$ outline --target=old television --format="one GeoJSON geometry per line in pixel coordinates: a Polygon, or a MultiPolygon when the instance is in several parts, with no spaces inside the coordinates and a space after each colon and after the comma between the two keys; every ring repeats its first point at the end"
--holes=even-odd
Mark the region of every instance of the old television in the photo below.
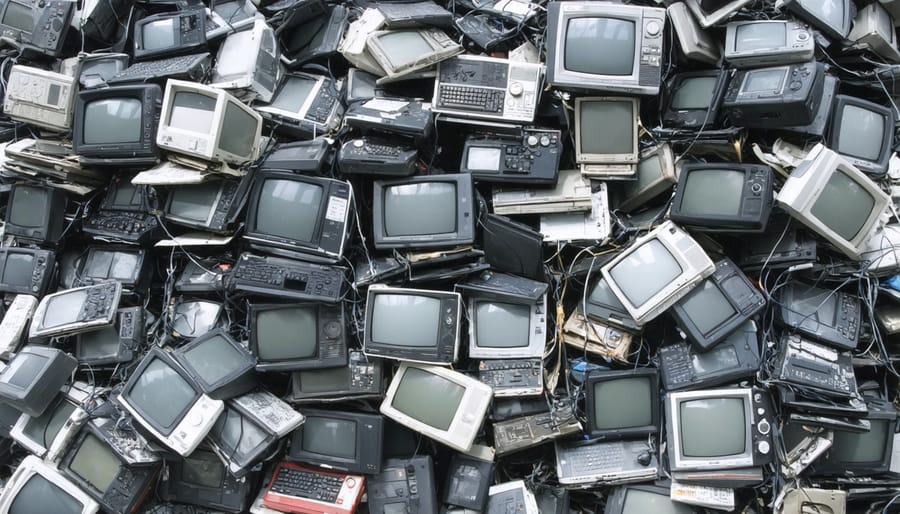
{"type": "Polygon", "coordinates": [[[476,208],[473,182],[470,174],[442,174],[391,180],[374,180],[372,213],[374,244],[376,249],[444,247],[474,243],[476,208]]]}
{"type": "Polygon", "coordinates": [[[716,262],[716,271],[693,289],[684,297],[671,307],[671,313],[677,324],[695,346],[704,351],[710,349],[763,310],[766,305],[766,297],[753,285],[740,268],[726,257],[716,262]]]}
{"type": "Polygon", "coordinates": [[[81,91],[76,98],[74,109],[72,141],[74,151],[83,165],[96,166],[143,167],[152,166],[159,161],[160,153],[156,143],[156,134],[159,121],[162,93],[160,87],[154,84],[134,84],[81,91]]]}
{"type": "Polygon", "coordinates": [[[221,43],[212,72],[210,86],[226,89],[236,89],[251,93],[264,102],[271,101],[284,70],[279,61],[279,53],[273,30],[264,20],[259,19],[248,29],[231,34],[221,43]]]}
{"type": "Polygon", "coordinates": [[[327,76],[300,72],[293,72],[285,75],[270,101],[254,104],[254,109],[261,113],[272,127],[289,135],[304,139],[318,137],[336,128],[340,121],[343,108],[339,100],[341,83],[327,76]]]}
{"type": "Polygon", "coordinates": [[[245,347],[236,341],[223,329],[216,329],[194,339],[173,352],[174,359],[189,373],[205,394],[214,399],[225,399],[247,393],[257,385],[254,371],[256,360],[245,347]]]}
{"type": "Polygon", "coordinates": [[[625,307],[636,323],[642,324],[656,317],[685,295],[702,280],[714,271],[714,264],[699,244],[689,234],[668,220],[643,236],[601,268],[601,273],[612,291],[625,307]]]}
{"type": "Polygon", "coordinates": [[[214,400],[204,394],[200,386],[187,371],[183,369],[169,353],[158,348],[151,348],[129,378],[118,398],[120,405],[128,411],[144,430],[181,456],[189,455],[200,443],[210,430],[224,409],[222,400],[214,400]]]}
{"type": "Polygon", "coordinates": [[[27,294],[40,298],[44,295],[56,278],[57,267],[55,251],[14,247],[2,247],[0,251],[0,292],[4,293],[27,294]]]}
{"type": "Polygon", "coordinates": [[[73,76],[47,71],[33,67],[13,64],[8,79],[5,83],[5,95],[3,99],[4,114],[10,118],[56,132],[68,133],[71,129],[73,105],[77,90],[76,80],[73,76]]]}
{"type": "Polygon", "coordinates": [[[492,388],[476,379],[443,367],[406,363],[400,365],[393,378],[379,411],[398,423],[461,452],[466,452],[470,450],[492,399],[492,388]]]}
{"type": "Polygon", "coordinates": [[[100,208],[101,210],[112,211],[149,212],[152,208],[147,198],[151,196],[148,190],[149,186],[132,184],[129,176],[117,176],[112,179],[109,185],[100,208]]]}
{"type": "Polygon", "coordinates": [[[630,178],[634,175],[638,161],[638,130],[640,106],[640,99],[625,97],[582,97],[575,100],[575,158],[584,175],[623,176],[630,178]]]}
{"type": "Polygon", "coordinates": [[[701,27],[708,28],[721,22],[729,18],[753,0],[685,0],[685,3],[699,22],[701,27]]]}
{"type": "Polygon", "coordinates": [[[249,196],[245,231],[242,237],[254,247],[259,247],[272,253],[294,256],[302,260],[335,263],[342,258],[345,244],[348,238],[348,230],[353,203],[353,191],[350,183],[328,178],[308,176],[286,171],[261,170],[255,174],[249,196]]]}
{"type": "Polygon", "coordinates": [[[166,460],[168,474],[162,479],[160,495],[169,501],[229,512],[245,512],[253,495],[252,482],[245,477],[237,478],[228,473],[226,466],[215,453],[202,447],[182,459],[166,460]]]}
{"type": "Polygon", "coordinates": [[[582,308],[585,315],[589,318],[618,327],[629,332],[637,333],[641,331],[642,326],[633,319],[619,298],[613,293],[605,279],[601,277],[596,281],[591,289],[587,290],[582,308]]]}
{"type": "Polygon", "coordinates": [[[317,368],[293,372],[291,379],[291,392],[290,401],[294,403],[304,403],[338,401],[371,397],[382,397],[384,392],[383,369],[382,359],[368,357],[362,351],[350,350],[348,360],[348,366],[333,368],[317,368]]]}
{"type": "Polygon", "coordinates": [[[844,292],[828,287],[817,287],[796,280],[792,280],[778,289],[776,298],[778,307],[776,311],[778,321],[792,332],[803,334],[816,341],[840,350],[855,350],[859,343],[861,330],[860,323],[864,309],[862,301],[857,295],[851,292],[844,292]]]}
{"type": "Polygon", "coordinates": [[[100,510],[99,504],[79,487],[66,478],[50,464],[43,462],[36,456],[27,456],[15,470],[0,495],[0,512],[16,513],[35,512],[47,512],[73,514],[95,514],[100,510]]]}
{"type": "Polygon", "coordinates": [[[813,35],[805,25],[793,20],[754,20],[729,23],[726,28],[726,42],[724,58],[732,65],[739,68],[772,66],[797,62],[806,62],[814,57],[815,45],[813,35]]]}
{"type": "Polygon", "coordinates": [[[888,472],[890,468],[898,413],[890,402],[870,398],[867,402],[868,412],[864,419],[870,421],[870,430],[866,432],[854,432],[842,430],[834,430],[833,444],[828,451],[814,462],[812,476],[859,476],[876,475],[888,472]]]}
{"type": "Polygon", "coordinates": [[[828,147],[839,154],[852,165],[861,171],[879,178],[887,172],[889,159],[893,155],[892,151],[896,118],[894,111],[887,107],[846,95],[836,95],[833,106],[828,137],[828,147]]]}
{"type": "Polygon", "coordinates": [[[55,245],[63,234],[67,196],[64,190],[45,186],[18,184],[14,184],[10,190],[5,219],[5,235],[24,240],[47,243],[55,245]]]}
{"type": "Polygon", "coordinates": [[[257,304],[250,305],[250,327],[249,350],[257,358],[256,371],[285,371],[340,367],[347,365],[348,359],[344,312],[342,307],[317,303],[257,304]]]}
{"type": "Polygon", "coordinates": [[[250,180],[245,177],[241,182],[230,180],[212,180],[196,184],[185,184],[174,187],[168,194],[165,206],[165,220],[188,227],[216,233],[231,233],[230,228],[242,206],[250,180]]]}
{"type": "Polygon", "coordinates": [[[100,367],[113,366],[122,363],[131,362],[145,338],[145,312],[142,306],[119,308],[114,325],[78,334],[75,339],[75,354],[80,364],[92,367],[100,367]]]}
{"type": "Polygon", "coordinates": [[[846,39],[850,31],[853,19],[852,4],[851,0],[778,0],[775,5],[793,14],[822,32],[827,36],[839,42],[846,39]]]}
{"type": "Polygon", "coordinates": [[[193,338],[204,334],[218,326],[222,320],[224,309],[221,303],[213,301],[186,298],[178,299],[172,309],[170,315],[170,327],[175,336],[183,338],[193,338]]]}
{"type": "Polygon", "coordinates": [[[592,438],[607,439],[634,439],[659,432],[659,376],[657,370],[648,368],[622,371],[596,371],[589,374],[584,382],[587,427],[586,431],[592,438]]]}
{"type": "Polygon", "coordinates": [[[460,327],[462,308],[460,294],[455,292],[391,287],[378,284],[368,287],[365,310],[364,351],[367,355],[409,361],[449,365],[456,362],[460,340],[460,327]]]}
{"type": "Polygon", "coordinates": [[[614,487],[607,498],[603,514],[642,514],[646,513],[663,514],[694,514],[699,510],[688,504],[679,502],[670,498],[670,486],[666,485],[644,484],[634,484],[614,487]]]}
{"type": "Polygon", "coordinates": [[[491,213],[487,213],[481,223],[481,247],[485,254],[485,260],[493,270],[510,273],[543,282],[545,276],[543,258],[543,235],[529,226],[509,218],[491,213]]]}
{"type": "Polygon", "coordinates": [[[99,329],[113,324],[122,294],[122,285],[118,282],[109,281],[88,286],[76,287],[43,296],[34,312],[29,327],[29,340],[37,340],[99,329]]]}
{"type": "Polygon", "coordinates": [[[724,70],[705,70],[679,73],[667,82],[667,100],[663,114],[664,125],[673,127],[694,129],[713,128],[717,126],[718,110],[725,92],[725,88],[728,82],[729,76],[724,70]]]}
{"type": "Polygon", "coordinates": [[[10,431],[10,437],[33,454],[50,462],[54,462],[59,455],[51,454],[51,449],[57,451],[64,449],[68,440],[74,435],[81,423],[87,419],[88,415],[82,406],[91,396],[88,387],[71,387],[59,393],[42,415],[38,416],[31,416],[27,414],[22,414],[10,431]]]}
{"type": "Polygon", "coordinates": [[[206,39],[209,41],[237,31],[242,31],[254,25],[255,21],[264,17],[259,13],[251,0],[212,0],[206,12],[207,16],[206,23],[206,39]]]}
{"type": "Polygon", "coordinates": [[[77,57],[76,76],[82,90],[93,88],[106,86],[106,82],[114,76],[128,67],[130,59],[129,55],[124,53],[92,53],[77,57]]]}
{"type": "Polygon", "coordinates": [[[293,432],[288,458],[295,461],[321,466],[327,469],[334,469],[351,473],[375,474],[381,472],[384,423],[382,415],[359,412],[315,409],[303,409],[307,421],[293,432]]]}
{"type": "Polygon", "coordinates": [[[619,211],[630,213],[645,205],[666,192],[672,190],[678,179],[679,169],[675,167],[673,150],[669,144],[664,143],[642,151],[636,169],[636,180],[623,182],[622,198],[617,207],[619,211]]]}
{"type": "Polygon", "coordinates": [[[169,79],[166,84],[156,141],[160,148],[207,160],[238,164],[258,158],[262,121],[260,115],[223,90],[192,82],[169,79]]]}
{"type": "Polygon", "coordinates": [[[5,45],[10,45],[18,50],[28,57],[28,53],[32,52],[52,57],[58,56],[63,49],[75,8],[70,2],[58,2],[54,4],[46,4],[35,3],[29,0],[5,0],[0,6],[0,37],[5,45]]]}
{"type": "Polygon", "coordinates": [[[885,8],[879,2],[874,2],[860,9],[853,23],[848,39],[852,42],[844,48],[845,52],[869,51],[881,58],[893,63],[900,62],[900,50],[898,50],[897,33],[894,25],[895,21],[885,8]]]}
{"type": "Polygon", "coordinates": [[[379,84],[387,79],[392,80],[426,68],[436,63],[463,52],[463,47],[451,38],[441,29],[433,27],[375,31],[366,37],[366,49],[372,58],[383,70],[385,77],[375,82],[379,84]]]}
{"type": "Polygon", "coordinates": [[[610,2],[578,1],[556,2],[548,3],[547,36],[547,82],[556,87],[607,91],[631,94],[658,95],[663,58],[665,10],[661,8],[621,5],[610,2]],[[597,48],[604,48],[602,54],[597,52],[597,48]]]}
{"type": "Polygon", "coordinates": [[[668,393],[665,400],[668,454],[671,471],[702,470],[722,470],[760,467],[771,461],[774,453],[771,419],[774,414],[768,394],[759,389],[735,387],[694,391],[668,393]]]}
{"type": "Polygon", "coordinates": [[[773,190],[774,174],[767,165],[727,163],[707,163],[703,164],[687,164],[682,167],[669,218],[676,223],[686,225],[697,231],[763,231],[766,227],[773,203],[773,190]]]}
{"type": "MultiPolygon", "coordinates": [[[[323,58],[336,53],[348,25],[348,9],[340,5],[332,5],[322,14],[311,16],[295,27],[290,27],[292,20],[288,21],[280,26],[276,34],[282,41],[283,55],[290,68],[297,68],[310,61],[323,58]]],[[[300,16],[312,14],[307,11],[300,16]]]]}
{"type": "Polygon", "coordinates": [[[868,177],[835,152],[818,144],[794,170],[784,184],[777,196],[776,201],[779,206],[830,243],[841,252],[852,259],[858,260],[866,243],[891,199],[868,177]]]}
{"type": "Polygon", "coordinates": [[[10,359],[6,367],[0,371],[0,400],[15,407],[24,413],[34,417],[40,416],[46,411],[77,366],[77,360],[59,349],[31,344],[24,347],[10,359]]]}
{"type": "Polygon", "coordinates": [[[207,44],[206,35],[206,14],[204,9],[200,8],[175,12],[154,14],[138,20],[134,23],[133,52],[135,60],[144,60],[171,55],[191,53],[205,48],[207,44]]]}
{"type": "Polygon", "coordinates": [[[147,285],[150,259],[147,259],[146,250],[129,246],[105,245],[94,245],[87,248],[85,257],[81,263],[78,277],[82,285],[90,285],[113,280],[121,283],[124,290],[138,291],[147,285]]]}

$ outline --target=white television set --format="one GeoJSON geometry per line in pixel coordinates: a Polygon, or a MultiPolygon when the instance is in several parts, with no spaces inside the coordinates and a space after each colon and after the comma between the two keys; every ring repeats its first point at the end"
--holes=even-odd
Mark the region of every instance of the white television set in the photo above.
{"type": "Polygon", "coordinates": [[[0,512],[7,513],[28,512],[93,514],[99,512],[99,504],[49,464],[34,456],[27,456],[17,468],[6,483],[0,498],[0,512]]]}

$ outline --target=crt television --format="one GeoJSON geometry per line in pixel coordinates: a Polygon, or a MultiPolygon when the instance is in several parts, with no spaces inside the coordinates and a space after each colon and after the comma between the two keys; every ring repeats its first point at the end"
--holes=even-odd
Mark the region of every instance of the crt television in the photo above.
{"type": "Polygon", "coordinates": [[[641,332],[641,326],[631,316],[619,298],[613,292],[604,278],[600,277],[590,290],[586,290],[582,310],[587,317],[605,324],[613,325],[629,332],[637,333],[641,332]]]}
{"type": "Polygon", "coordinates": [[[64,450],[68,442],[83,421],[87,420],[87,412],[81,407],[90,397],[90,388],[73,386],[58,394],[53,402],[41,416],[34,417],[24,414],[20,416],[10,431],[10,437],[33,454],[50,462],[54,461],[59,457],[58,453],[64,450]]]}
{"type": "Polygon", "coordinates": [[[767,225],[773,202],[773,192],[774,175],[771,169],[764,165],[728,163],[707,163],[703,164],[687,164],[682,167],[669,218],[676,223],[691,226],[694,231],[707,231],[726,230],[730,232],[763,231],[767,225]]]}
{"type": "Polygon", "coordinates": [[[380,408],[381,413],[401,424],[461,452],[466,452],[470,450],[492,399],[492,388],[476,379],[442,367],[406,363],[402,363],[395,374],[380,408]]]}
{"type": "Polygon", "coordinates": [[[818,144],[793,171],[776,197],[776,203],[792,216],[818,234],[851,259],[858,260],[866,243],[891,199],[868,177],[835,152],[818,144]]]}
{"type": "Polygon", "coordinates": [[[251,499],[252,480],[234,477],[228,473],[225,465],[215,453],[202,447],[183,459],[166,460],[167,475],[163,475],[160,494],[165,500],[228,512],[245,512],[251,499]]]}
{"type": "Polygon", "coordinates": [[[628,213],[635,211],[671,189],[677,183],[679,170],[675,165],[673,152],[669,144],[664,143],[642,151],[636,169],[636,180],[623,182],[622,199],[618,205],[618,210],[628,213]]]}
{"type": "Polygon", "coordinates": [[[659,91],[664,42],[665,10],[661,8],[644,7],[592,1],[553,1],[547,6],[547,82],[556,87],[620,92],[630,94],[656,95],[659,91]],[[601,47],[604,52],[596,52],[601,47]]]}
{"type": "Polygon", "coordinates": [[[0,400],[17,408],[24,413],[34,417],[40,416],[46,411],[77,366],[77,361],[71,356],[58,349],[45,346],[30,344],[20,350],[0,373],[0,400]]]}
{"type": "Polygon", "coordinates": [[[260,371],[286,371],[341,367],[347,364],[348,358],[344,312],[342,307],[317,303],[266,304],[255,303],[250,306],[250,326],[249,349],[257,360],[256,369],[260,371]]]}
{"type": "Polygon", "coordinates": [[[575,138],[576,162],[581,165],[583,173],[604,174],[633,176],[639,155],[638,144],[638,126],[640,106],[640,99],[625,97],[583,97],[575,99],[575,138]]]}
{"type": "Polygon", "coordinates": [[[470,244],[474,242],[476,209],[473,181],[470,174],[442,174],[399,179],[374,181],[372,210],[374,243],[376,249],[444,247],[470,244]]]}
{"type": "Polygon", "coordinates": [[[60,189],[44,186],[21,184],[14,184],[10,189],[5,219],[5,235],[41,243],[47,243],[55,245],[63,234],[64,217],[66,206],[66,192],[60,189]]]}
{"type": "Polygon", "coordinates": [[[814,57],[815,43],[813,36],[806,25],[794,20],[749,20],[729,23],[726,28],[725,60],[733,66],[740,68],[774,66],[797,62],[806,62],[814,57]]]}
{"type": "Polygon", "coordinates": [[[144,60],[168,55],[190,53],[206,47],[206,12],[201,7],[172,13],[162,13],[150,15],[138,20],[135,24],[133,30],[134,36],[133,53],[135,60],[144,60]]]}
{"type": "Polygon", "coordinates": [[[256,361],[246,348],[235,340],[223,329],[216,329],[193,340],[175,350],[172,355],[192,377],[205,393],[215,399],[225,399],[249,392],[257,385],[254,372],[256,361]]]}
{"type": "Polygon", "coordinates": [[[894,111],[887,107],[846,95],[837,95],[834,100],[828,137],[829,147],[842,156],[851,164],[860,170],[875,177],[881,177],[887,172],[889,159],[893,154],[892,149],[895,129],[896,117],[894,111]]]}
{"type": "Polygon", "coordinates": [[[133,360],[146,336],[145,313],[143,306],[119,308],[114,325],[78,334],[75,339],[75,355],[78,360],[79,364],[91,367],[110,367],[133,360]]]}
{"type": "Polygon", "coordinates": [[[676,501],[670,498],[670,486],[651,484],[635,484],[615,487],[608,496],[603,514],[643,514],[647,513],[660,514],[697,514],[698,509],[687,504],[676,501]]]}
{"type": "Polygon", "coordinates": [[[838,42],[845,40],[849,34],[853,19],[853,5],[851,0],[778,0],[775,5],[805,21],[831,38],[838,42]]]}
{"type": "Polygon", "coordinates": [[[73,514],[96,514],[99,510],[99,504],[80,488],[66,478],[50,464],[43,462],[35,456],[27,456],[15,470],[0,494],[0,512],[14,513],[23,512],[47,512],[73,514]]]}
{"type": "Polygon", "coordinates": [[[142,286],[146,286],[145,278],[149,278],[147,271],[150,259],[147,259],[145,250],[131,246],[93,245],[87,248],[86,255],[81,264],[79,276],[80,285],[91,285],[112,280],[120,282],[123,288],[129,290],[139,290],[142,286]]]}
{"type": "Polygon", "coordinates": [[[463,47],[438,28],[433,27],[396,30],[374,31],[366,37],[366,49],[371,57],[384,72],[385,78],[379,79],[377,83],[381,83],[388,80],[407,75],[463,52],[463,47]]]}
{"type": "Polygon", "coordinates": [[[867,401],[868,413],[865,418],[870,422],[870,430],[866,432],[854,432],[835,429],[833,443],[829,450],[814,463],[812,475],[865,476],[889,472],[892,457],[893,445],[898,413],[890,402],[874,399],[867,401]]]}
{"type": "Polygon", "coordinates": [[[602,439],[629,439],[659,432],[659,375],[656,369],[647,368],[622,371],[596,371],[588,375],[584,382],[587,422],[587,433],[592,437],[602,439]]]}
{"type": "Polygon", "coordinates": [[[666,126],[695,129],[712,128],[717,126],[718,112],[729,78],[729,74],[722,70],[704,70],[679,73],[667,82],[668,99],[663,112],[663,121],[666,126]]]}
{"type": "Polygon", "coordinates": [[[301,462],[352,473],[376,474],[381,471],[384,424],[382,415],[358,412],[314,409],[303,409],[307,421],[293,432],[289,454],[289,459],[301,462]]]}
{"type": "Polygon", "coordinates": [[[47,250],[13,247],[0,248],[0,292],[4,293],[27,294],[41,298],[54,282],[55,284],[57,267],[55,252],[47,250]]]}

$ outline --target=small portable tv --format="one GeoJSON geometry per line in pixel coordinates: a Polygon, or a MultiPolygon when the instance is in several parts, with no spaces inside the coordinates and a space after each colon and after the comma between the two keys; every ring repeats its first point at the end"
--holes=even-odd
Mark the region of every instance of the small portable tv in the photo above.
{"type": "Polygon", "coordinates": [[[729,82],[722,101],[721,110],[723,114],[734,126],[759,129],[770,128],[783,128],[787,130],[797,127],[809,126],[819,122],[817,117],[825,97],[826,69],[824,63],[811,60],[803,63],[795,63],[769,67],[737,70],[729,82]]]}
{"type": "Polygon", "coordinates": [[[335,263],[341,259],[348,236],[354,199],[352,186],[347,182],[321,177],[302,175],[286,171],[261,170],[255,174],[249,196],[245,231],[242,237],[253,247],[258,247],[269,252],[318,262],[335,263]]]}
{"type": "Polygon", "coordinates": [[[685,0],[685,3],[699,22],[702,28],[708,28],[721,22],[729,18],[753,0],[685,0]]]}
{"type": "Polygon", "coordinates": [[[202,389],[188,372],[183,369],[169,352],[154,347],[148,352],[129,378],[118,398],[119,404],[129,412],[140,426],[155,438],[180,455],[187,456],[200,444],[224,410],[224,403],[220,400],[214,400],[203,394],[202,389]]]}
{"type": "Polygon", "coordinates": [[[217,455],[202,446],[183,459],[166,460],[167,472],[161,480],[160,494],[165,500],[228,512],[245,512],[252,497],[257,492],[252,490],[253,480],[246,477],[237,478],[228,473],[225,465],[217,455]]]}
{"type": "Polygon", "coordinates": [[[698,243],[682,229],[669,220],[641,237],[602,268],[601,273],[612,291],[625,307],[637,324],[642,324],[656,317],[685,295],[702,280],[714,272],[715,265],[698,243]]]}
{"type": "Polygon", "coordinates": [[[381,413],[400,424],[429,437],[458,451],[465,452],[470,450],[492,399],[492,388],[476,379],[442,367],[405,363],[400,365],[393,378],[380,409],[381,413]]]}
{"type": "Polygon", "coordinates": [[[346,366],[348,361],[346,334],[346,329],[343,307],[317,303],[267,304],[254,303],[250,305],[250,327],[249,350],[257,359],[256,370],[263,372],[333,368],[346,366]]]}
{"type": "Polygon", "coordinates": [[[676,223],[689,226],[696,231],[760,232],[765,230],[773,203],[774,173],[767,165],[725,163],[685,164],[681,170],[669,218],[676,223]]]}
{"type": "Polygon", "coordinates": [[[889,161],[892,155],[896,118],[894,111],[890,108],[857,98],[845,95],[836,95],[833,105],[828,136],[828,147],[839,154],[856,168],[876,178],[882,177],[887,171],[889,161]]]}
{"type": "Polygon", "coordinates": [[[66,37],[76,7],[67,2],[36,4],[28,0],[7,0],[0,4],[0,38],[5,46],[11,46],[27,57],[32,57],[28,54],[42,54],[48,57],[57,57],[65,47],[66,37]]]}
{"type": "Polygon", "coordinates": [[[156,141],[160,148],[207,160],[238,164],[254,160],[258,157],[262,122],[260,115],[223,90],[192,82],[170,79],[166,83],[156,141]]]}
{"type": "Polygon", "coordinates": [[[847,38],[851,43],[844,48],[844,52],[850,52],[869,51],[881,58],[892,63],[900,63],[900,51],[898,47],[897,34],[895,26],[895,21],[882,4],[875,2],[860,9],[853,22],[852,29],[847,38]]]}
{"type": "Polygon", "coordinates": [[[145,312],[142,306],[121,308],[117,312],[115,325],[78,334],[75,339],[75,354],[80,365],[86,365],[92,368],[99,367],[112,366],[132,361],[145,337],[145,312]]]}
{"type": "Polygon", "coordinates": [[[283,74],[283,69],[279,59],[279,53],[273,30],[263,19],[258,19],[247,29],[231,34],[221,43],[212,72],[210,86],[225,89],[243,90],[245,94],[250,93],[255,94],[258,99],[267,102],[271,100],[283,74]]]}
{"type": "Polygon", "coordinates": [[[637,333],[641,332],[641,327],[631,316],[623,304],[613,292],[604,278],[600,277],[595,283],[592,288],[587,291],[583,309],[586,316],[595,320],[613,325],[629,332],[637,333]]]}
{"type": "Polygon", "coordinates": [[[54,251],[14,247],[1,247],[0,252],[0,293],[28,294],[38,298],[42,297],[56,279],[57,271],[56,255],[54,251]]]}
{"type": "Polygon", "coordinates": [[[863,418],[870,422],[870,430],[866,432],[854,432],[835,429],[833,443],[829,450],[813,463],[813,470],[810,474],[814,476],[866,476],[887,473],[890,469],[898,412],[890,402],[876,399],[867,400],[868,414],[863,418]]]}
{"type": "Polygon", "coordinates": [[[367,355],[409,361],[447,365],[454,363],[457,359],[460,336],[460,327],[462,308],[460,294],[455,292],[390,287],[376,284],[369,287],[366,297],[364,351],[367,355]]]}
{"type": "Polygon", "coordinates": [[[667,83],[668,102],[663,113],[664,126],[691,129],[716,128],[718,120],[718,112],[729,78],[729,74],[722,70],[705,70],[680,73],[671,78],[667,83]]]}
{"type": "Polygon", "coordinates": [[[159,86],[154,84],[137,84],[108,87],[81,91],[75,99],[72,140],[73,149],[82,165],[92,166],[149,167],[159,162],[160,154],[156,141],[162,98],[162,92],[159,86]]]}
{"type": "Polygon", "coordinates": [[[659,432],[659,375],[656,369],[645,368],[622,371],[595,371],[589,374],[583,383],[586,394],[585,406],[587,419],[587,432],[591,437],[608,440],[636,438],[659,432]]]}
{"type": "Polygon", "coordinates": [[[25,240],[56,245],[63,233],[67,200],[67,196],[64,190],[52,187],[22,184],[14,184],[10,190],[5,219],[5,235],[25,240]]]}
{"type": "Polygon", "coordinates": [[[29,328],[29,339],[34,340],[89,331],[99,329],[113,324],[122,294],[122,285],[118,282],[104,282],[93,285],[63,290],[44,296],[35,310],[29,328]]]}
{"type": "Polygon", "coordinates": [[[381,471],[384,423],[382,415],[358,412],[315,409],[303,409],[307,421],[292,433],[289,459],[326,468],[353,473],[375,474],[381,471]]]}
{"type": "Polygon", "coordinates": [[[140,293],[148,285],[149,275],[149,260],[145,250],[131,246],[103,245],[94,245],[88,247],[80,268],[79,277],[81,285],[91,285],[103,282],[114,281],[121,283],[123,289],[140,293]]]}
{"type": "MultiPolygon", "coordinates": [[[[311,15],[308,3],[295,11],[296,17],[303,19],[300,25],[295,25],[294,20],[290,18],[280,25],[275,32],[282,42],[283,56],[289,68],[299,68],[311,61],[328,57],[336,53],[348,25],[349,10],[341,5],[331,5],[324,7],[325,11],[318,15],[311,15]]],[[[323,7],[325,2],[315,2],[323,7]]]]}
{"type": "Polygon", "coordinates": [[[51,404],[42,415],[34,417],[27,414],[22,414],[10,431],[10,437],[27,450],[38,457],[43,458],[48,462],[55,462],[60,455],[50,451],[63,449],[68,446],[68,442],[75,434],[81,425],[88,417],[87,412],[81,407],[90,397],[90,388],[74,386],[58,394],[51,404]]]}
{"type": "Polygon", "coordinates": [[[835,152],[821,145],[816,145],[793,171],[776,197],[777,204],[795,218],[825,239],[841,252],[852,259],[858,260],[866,243],[891,199],[868,177],[835,152]]]}
{"type": "Polygon", "coordinates": [[[291,379],[291,394],[289,401],[296,403],[328,402],[371,397],[381,397],[384,393],[383,368],[382,359],[366,356],[363,352],[352,350],[349,352],[349,362],[347,367],[309,369],[293,372],[291,379]]]}
{"type": "Polygon", "coordinates": [[[377,249],[446,247],[474,243],[475,231],[476,204],[471,174],[440,174],[389,180],[374,180],[372,212],[374,244],[377,249]]]}
{"type": "Polygon", "coordinates": [[[53,72],[34,67],[14,64],[10,70],[4,89],[3,107],[4,115],[12,119],[40,127],[50,131],[66,133],[71,129],[74,99],[77,92],[77,84],[73,76],[53,72]]]}
{"type": "Polygon", "coordinates": [[[671,190],[678,180],[679,169],[674,165],[674,157],[670,144],[664,143],[642,151],[636,169],[636,180],[623,182],[622,199],[616,208],[620,211],[629,213],[638,209],[666,192],[671,190]]]}
{"type": "Polygon", "coordinates": [[[174,187],[168,194],[165,209],[165,219],[176,224],[209,232],[231,234],[231,228],[243,206],[250,180],[246,175],[242,180],[212,180],[197,184],[185,184],[174,187]]]}
{"type": "Polygon", "coordinates": [[[464,51],[463,47],[447,35],[443,30],[433,27],[394,30],[376,31],[368,35],[366,41],[366,49],[377,64],[382,68],[384,76],[375,83],[381,84],[385,79],[393,80],[428,67],[440,61],[447,59],[464,51]]]}
{"type": "Polygon", "coordinates": [[[301,72],[291,72],[284,76],[270,100],[265,103],[255,103],[253,108],[261,114],[268,124],[278,131],[302,139],[315,138],[328,133],[337,128],[342,118],[343,108],[340,101],[342,82],[328,76],[301,72]]]}
{"type": "Polygon", "coordinates": [[[100,508],[99,504],[79,487],[71,482],[51,465],[34,456],[27,456],[14,471],[0,495],[0,512],[14,513],[23,512],[43,512],[83,514],[96,514],[100,508]]]}
{"type": "Polygon", "coordinates": [[[557,87],[605,91],[629,94],[658,95],[663,57],[664,28],[666,18],[664,9],[617,4],[612,2],[582,1],[554,1],[547,5],[547,83],[557,87]],[[604,49],[602,53],[595,50],[604,49]]]}
{"type": "Polygon", "coordinates": [[[225,329],[217,329],[203,335],[176,349],[173,353],[175,359],[210,398],[221,400],[244,394],[256,387],[257,383],[254,371],[256,360],[245,347],[230,337],[225,329]]]}
{"type": "Polygon", "coordinates": [[[813,35],[805,25],[793,20],[753,20],[728,23],[726,27],[726,41],[724,57],[727,62],[737,68],[761,67],[808,61],[814,57],[815,43],[813,35]]]}
{"type": "Polygon", "coordinates": [[[845,40],[849,34],[853,19],[852,4],[851,0],[777,0],[776,7],[793,14],[805,21],[832,39],[839,42],[845,40]]]}
{"type": "Polygon", "coordinates": [[[638,128],[640,108],[639,98],[627,97],[582,97],[575,100],[575,160],[580,165],[583,175],[622,176],[633,177],[638,161],[638,128]]]}
{"type": "Polygon", "coordinates": [[[650,484],[634,484],[614,487],[607,498],[603,514],[642,514],[646,513],[665,514],[695,514],[697,509],[686,503],[681,503],[670,498],[670,486],[650,484]]]}
{"type": "Polygon", "coordinates": [[[791,331],[795,331],[842,351],[857,349],[862,329],[861,324],[864,308],[863,302],[856,294],[826,287],[819,287],[792,280],[777,290],[778,320],[791,331]]]}
{"type": "Polygon", "coordinates": [[[6,367],[0,370],[0,401],[10,404],[29,416],[36,417],[40,416],[46,411],[77,366],[77,361],[71,356],[58,349],[31,344],[24,347],[10,359],[6,367]]]}
{"type": "Polygon", "coordinates": [[[145,60],[162,56],[191,53],[198,51],[206,47],[206,14],[204,9],[200,8],[168,13],[161,13],[147,16],[137,21],[134,26],[134,49],[133,53],[135,60],[145,60]]]}

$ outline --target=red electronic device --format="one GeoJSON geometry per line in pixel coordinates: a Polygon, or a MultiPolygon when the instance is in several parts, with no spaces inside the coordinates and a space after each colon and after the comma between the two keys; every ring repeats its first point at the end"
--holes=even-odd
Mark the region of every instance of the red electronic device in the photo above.
{"type": "Polygon", "coordinates": [[[301,514],[353,514],[364,491],[364,477],[360,475],[351,475],[322,471],[318,469],[283,461],[277,465],[263,499],[266,506],[279,511],[301,514]]]}

